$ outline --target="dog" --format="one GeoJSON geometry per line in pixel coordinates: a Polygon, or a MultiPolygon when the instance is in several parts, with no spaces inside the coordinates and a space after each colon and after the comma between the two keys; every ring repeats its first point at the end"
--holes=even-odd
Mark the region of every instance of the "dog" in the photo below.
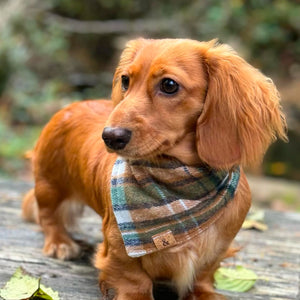
{"type": "Polygon", "coordinates": [[[278,138],[286,140],[286,121],[282,111],[278,92],[271,80],[249,64],[227,45],[214,41],[202,42],[186,39],[167,39],[155,40],[139,38],[128,42],[122,54],[113,79],[112,100],[97,100],[74,103],[56,113],[42,131],[33,152],[32,159],[35,181],[35,187],[25,195],[23,202],[23,215],[25,219],[39,223],[45,235],[43,254],[63,260],[76,258],[80,253],[80,247],[68,234],[65,224],[66,220],[73,220],[77,213],[74,203],[85,204],[93,208],[102,218],[103,243],[98,246],[94,264],[100,271],[99,282],[102,293],[106,298],[108,289],[114,289],[116,300],[153,300],[153,281],[160,279],[170,280],[176,287],[180,299],[225,299],[213,289],[213,275],[223,258],[230,253],[230,245],[242,225],[251,204],[251,193],[242,167],[259,163],[270,144],[278,138]]]}

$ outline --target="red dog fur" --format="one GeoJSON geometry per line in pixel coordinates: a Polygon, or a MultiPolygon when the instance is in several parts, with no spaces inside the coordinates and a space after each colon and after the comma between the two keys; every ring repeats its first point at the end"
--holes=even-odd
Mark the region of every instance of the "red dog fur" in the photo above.
{"type": "Polygon", "coordinates": [[[189,165],[205,164],[217,169],[229,169],[235,165],[243,166],[260,162],[270,143],[278,137],[285,139],[285,119],[281,111],[278,92],[271,81],[237,55],[230,47],[213,42],[200,42],[189,40],[153,40],[137,39],[128,43],[123,53],[113,81],[112,101],[90,101],[75,103],[59,111],[45,127],[35,147],[33,157],[35,188],[26,195],[23,204],[23,214],[26,219],[38,221],[45,234],[44,254],[61,259],[70,259],[78,256],[80,249],[66,231],[64,217],[73,215],[70,199],[89,205],[103,218],[104,241],[98,248],[94,265],[101,270],[99,282],[104,294],[107,288],[115,288],[117,300],[152,300],[152,280],[163,278],[171,280],[177,288],[181,299],[222,299],[221,295],[214,293],[212,282],[213,274],[240,228],[250,206],[251,197],[249,188],[243,171],[234,199],[228,204],[222,217],[199,236],[183,245],[171,248],[138,258],[131,258],[126,254],[122,239],[111,207],[110,196],[110,178],[113,165],[118,155],[128,158],[142,158],[151,160],[161,155],[174,157],[189,165]],[[107,148],[100,136],[105,127],[129,129],[132,133],[131,139],[124,149],[113,151],[107,148]],[[164,78],[169,78],[180,85],[176,92],[167,95],[161,85],[164,78]],[[122,87],[122,76],[126,76],[128,86],[122,87]]]}

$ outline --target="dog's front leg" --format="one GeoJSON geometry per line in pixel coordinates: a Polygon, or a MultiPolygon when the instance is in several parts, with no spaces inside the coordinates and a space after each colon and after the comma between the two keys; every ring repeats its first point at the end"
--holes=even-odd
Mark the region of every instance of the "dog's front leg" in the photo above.
{"type": "MultiPolygon", "coordinates": [[[[65,214],[62,213],[61,206],[62,202],[65,201],[65,196],[60,187],[57,185],[49,183],[46,179],[41,180],[36,180],[35,190],[35,194],[38,206],[39,222],[43,230],[45,237],[43,252],[46,256],[54,257],[63,260],[67,260],[78,257],[80,254],[80,246],[75,242],[73,240],[68,233],[65,227],[64,215],[68,214],[67,206],[65,206],[65,214]]],[[[33,191],[30,198],[27,198],[27,206],[31,200],[31,202],[35,201],[33,191]]]]}
{"type": "Polygon", "coordinates": [[[153,300],[152,289],[152,281],[146,273],[140,268],[139,264],[132,263],[128,264],[124,264],[114,261],[106,261],[106,267],[101,270],[99,278],[99,283],[102,294],[104,300],[111,300],[111,293],[109,293],[110,288],[114,290],[114,295],[113,300],[153,300]]]}
{"type": "MultiPolygon", "coordinates": [[[[100,287],[102,294],[103,298],[100,299],[107,300],[153,300],[152,291],[151,293],[147,292],[148,293],[138,292],[133,292],[135,291],[130,292],[120,289],[116,290],[117,289],[112,289],[114,290],[112,293],[108,293],[111,288],[105,281],[101,281],[100,283],[100,287]]],[[[128,285],[127,288],[125,289],[128,289],[128,285]]]]}
{"type": "Polygon", "coordinates": [[[114,296],[113,300],[154,300],[152,291],[153,287],[152,279],[150,277],[143,268],[139,258],[132,258],[128,256],[117,228],[115,227],[110,229],[108,234],[106,235],[104,229],[104,234],[105,238],[103,243],[99,245],[95,259],[95,266],[100,269],[99,282],[101,291],[105,300],[110,300],[111,298],[107,290],[114,289],[114,296]]]}

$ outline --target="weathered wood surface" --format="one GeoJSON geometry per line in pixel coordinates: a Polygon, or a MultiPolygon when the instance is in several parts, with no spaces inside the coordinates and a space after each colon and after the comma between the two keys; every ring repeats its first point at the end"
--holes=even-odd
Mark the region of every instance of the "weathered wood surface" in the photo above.
{"type": "MultiPolygon", "coordinates": [[[[87,250],[80,260],[64,262],[49,258],[45,258],[41,253],[43,242],[43,237],[42,233],[37,225],[24,222],[20,216],[20,209],[22,194],[30,187],[29,183],[0,180],[0,286],[4,285],[17,268],[21,266],[33,275],[42,278],[42,283],[49,286],[58,291],[61,299],[66,300],[72,299],[85,300],[101,299],[97,281],[97,272],[92,265],[92,252],[87,250]]],[[[241,231],[236,239],[239,245],[244,247],[236,258],[226,261],[226,264],[233,265],[240,264],[255,271],[259,277],[259,279],[252,290],[246,293],[235,293],[221,292],[227,295],[229,299],[277,299],[300,299],[299,291],[300,283],[299,277],[300,271],[300,214],[294,213],[281,213],[267,210],[265,220],[269,228],[266,232],[248,231],[241,231]]],[[[87,244],[94,245],[101,240],[100,226],[101,221],[98,216],[89,211],[84,216],[80,224],[80,233],[75,233],[75,237],[82,240],[87,244]]],[[[155,293],[155,299],[171,300],[176,298],[172,292],[163,286],[158,286],[155,293]]]]}

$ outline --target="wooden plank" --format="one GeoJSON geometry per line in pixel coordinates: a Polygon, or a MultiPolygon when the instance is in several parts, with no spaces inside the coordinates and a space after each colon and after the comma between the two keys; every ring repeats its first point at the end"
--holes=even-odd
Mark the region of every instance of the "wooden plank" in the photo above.
{"type": "MultiPolygon", "coordinates": [[[[42,278],[42,283],[51,287],[59,292],[61,299],[65,300],[72,299],[101,299],[97,280],[98,272],[92,265],[92,247],[101,240],[101,219],[90,210],[86,211],[80,223],[81,230],[74,232],[75,239],[84,240],[85,251],[80,260],[64,262],[44,257],[41,252],[44,236],[37,225],[24,222],[20,216],[20,209],[22,194],[31,187],[31,183],[4,180],[0,180],[0,286],[4,285],[17,268],[21,266],[33,275],[42,278]]],[[[231,299],[273,299],[300,299],[299,294],[300,282],[299,278],[300,270],[300,215],[296,213],[282,213],[271,211],[266,211],[266,222],[269,228],[266,232],[250,231],[241,230],[236,240],[239,245],[243,247],[236,257],[226,261],[224,265],[241,265],[255,271],[259,277],[259,279],[252,290],[246,293],[235,293],[221,292],[231,299]]],[[[165,299],[169,300],[176,299],[175,294],[166,285],[158,284],[155,290],[155,299],[165,299]]]]}

